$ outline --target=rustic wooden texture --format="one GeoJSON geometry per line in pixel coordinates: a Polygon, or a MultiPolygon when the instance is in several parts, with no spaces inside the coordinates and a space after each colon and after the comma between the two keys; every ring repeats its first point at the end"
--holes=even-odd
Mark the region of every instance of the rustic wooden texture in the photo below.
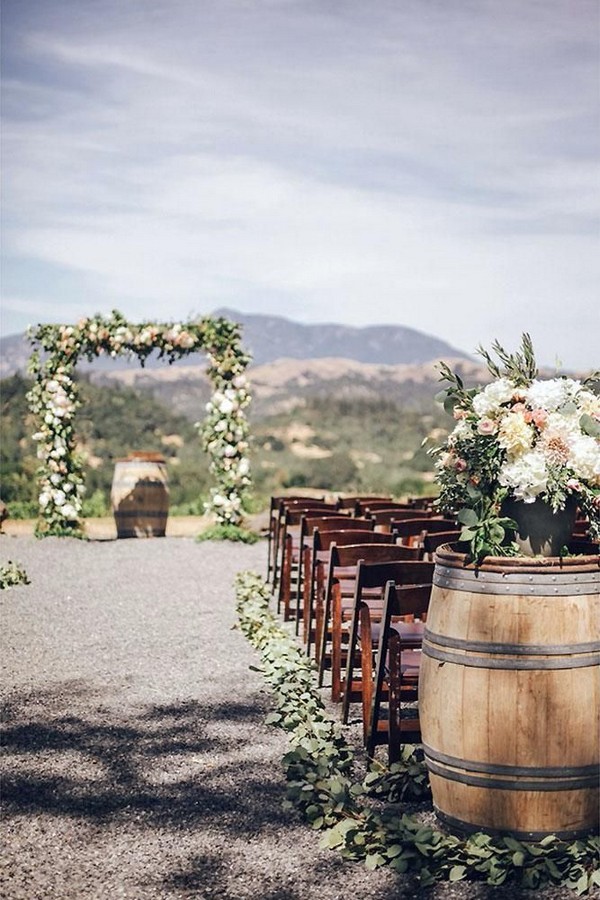
{"type": "MultiPolygon", "coordinates": [[[[590,661],[589,644],[599,639],[600,599],[598,592],[571,596],[487,594],[434,586],[429,610],[420,679],[420,713],[423,742],[430,751],[431,783],[435,807],[444,815],[472,827],[522,834],[574,834],[592,830],[598,825],[599,789],[590,785],[567,790],[558,789],[570,776],[565,772],[546,773],[547,790],[516,790],[493,786],[476,786],[451,780],[456,774],[520,785],[531,780],[532,773],[478,773],[476,764],[544,769],[590,768],[590,775],[600,762],[599,739],[600,683],[598,665],[577,666],[583,660],[590,661]],[[473,642],[516,645],[521,652],[485,652],[480,648],[445,647],[447,638],[473,642]],[[503,661],[507,668],[491,668],[467,665],[477,659],[503,661]],[[441,753],[462,762],[452,765],[434,760],[441,753]],[[432,650],[452,654],[452,659],[444,661],[430,656],[432,650]],[[566,668],[542,668],[561,662],[566,668]],[[539,653],[544,648],[555,647],[553,653],[539,653]],[[525,644],[537,648],[538,653],[530,653],[525,644]],[[515,668],[524,662],[536,668],[515,668]],[[445,639],[436,642],[435,634],[445,639]]],[[[590,557],[581,561],[580,569],[589,570],[590,557]]],[[[578,566],[570,559],[567,569],[575,574],[578,566]]],[[[552,571],[542,559],[538,571],[552,571]]],[[[509,566],[514,570],[519,568],[512,559],[509,566]]],[[[537,568],[530,559],[527,568],[537,568]]],[[[453,561],[445,554],[444,564],[453,561]]]]}
{"type": "Polygon", "coordinates": [[[156,454],[138,454],[130,458],[116,461],[111,491],[111,504],[119,538],[134,537],[156,537],[165,536],[168,515],[169,501],[168,478],[165,459],[156,454]]]}

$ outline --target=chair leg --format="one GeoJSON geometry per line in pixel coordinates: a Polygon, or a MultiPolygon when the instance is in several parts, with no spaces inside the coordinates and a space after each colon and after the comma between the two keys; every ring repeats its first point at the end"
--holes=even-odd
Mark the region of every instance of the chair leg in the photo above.
{"type": "Polygon", "coordinates": [[[332,645],[331,658],[332,674],[331,697],[333,702],[338,702],[342,699],[341,690],[341,627],[342,621],[341,598],[341,591],[337,583],[334,587],[332,599],[332,645]]]}
{"type": "Polygon", "coordinates": [[[279,593],[278,612],[283,606],[283,616],[285,622],[290,618],[291,581],[292,565],[292,540],[291,535],[286,535],[283,547],[279,587],[279,593]]]}
{"type": "Polygon", "coordinates": [[[363,744],[367,744],[371,711],[373,703],[373,642],[370,613],[367,604],[361,604],[360,613],[360,626],[359,637],[361,649],[361,667],[362,701],[363,739],[363,744]]]}
{"type": "Polygon", "coordinates": [[[349,709],[350,705],[354,678],[354,670],[358,636],[358,622],[359,616],[358,609],[355,607],[353,611],[351,621],[346,663],[346,672],[343,690],[342,715],[342,720],[343,724],[348,724],[349,709]]]}

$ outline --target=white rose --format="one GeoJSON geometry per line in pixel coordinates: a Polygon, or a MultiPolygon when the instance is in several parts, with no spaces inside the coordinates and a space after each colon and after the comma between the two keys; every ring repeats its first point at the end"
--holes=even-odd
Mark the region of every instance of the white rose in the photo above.
{"type": "Polygon", "coordinates": [[[225,415],[229,414],[234,410],[234,405],[230,399],[224,398],[219,405],[219,412],[225,415]]]}
{"type": "Polygon", "coordinates": [[[73,505],[69,503],[65,503],[62,507],[61,511],[63,515],[66,519],[72,520],[77,519],[78,515],[76,510],[73,505]]]}
{"type": "Polygon", "coordinates": [[[60,507],[64,504],[66,500],[66,496],[63,490],[57,490],[52,493],[52,498],[56,506],[60,507]]]}
{"type": "Polygon", "coordinates": [[[46,492],[42,492],[39,496],[38,501],[41,508],[43,509],[47,507],[52,497],[46,492]]]}

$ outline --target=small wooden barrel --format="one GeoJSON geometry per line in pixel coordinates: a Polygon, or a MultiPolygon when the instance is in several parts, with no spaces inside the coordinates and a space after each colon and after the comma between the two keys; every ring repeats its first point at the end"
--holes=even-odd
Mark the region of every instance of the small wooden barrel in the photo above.
{"type": "Polygon", "coordinates": [[[452,831],[463,834],[479,830],[537,840],[551,833],[570,840],[596,830],[599,821],[600,647],[600,559],[599,555],[558,558],[487,558],[479,569],[465,565],[465,556],[446,545],[437,551],[434,583],[423,643],[419,687],[419,703],[422,737],[436,812],[452,831]]]}
{"type": "Polygon", "coordinates": [[[133,537],[154,537],[165,536],[168,515],[169,497],[167,469],[164,457],[157,453],[134,452],[127,458],[116,461],[111,491],[111,503],[116,524],[118,538],[133,537]]]}

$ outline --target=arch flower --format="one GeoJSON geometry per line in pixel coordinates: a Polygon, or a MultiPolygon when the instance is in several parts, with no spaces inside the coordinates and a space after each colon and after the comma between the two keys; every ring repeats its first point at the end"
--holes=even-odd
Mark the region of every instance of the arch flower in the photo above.
{"type": "Polygon", "coordinates": [[[74,415],[80,403],[74,374],[78,359],[92,360],[103,354],[137,358],[142,366],[154,349],[171,363],[194,352],[204,351],[208,359],[207,372],[213,391],[204,420],[197,423],[203,447],[210,456],[210,471],[214,478],[210,499],[204,506],[220,525],[241,526],[244,500],[251,488],[250,464],[248,459],[249,429],[245,411],[252,399],[245,372],[250,359],[241,346],[239,325],[227,319],[207,317],[185,323],[129,322],[116,310],[106,317],[99,315],[82,319],[75,325],[39,325],[29,329],[28,335],[34,347],[28,369],[35,379],[27,399],[39,425],[33,437],[38,442],[39,516],[36,532],[39,536],[52,535],[82,536],[82,501],[85,491],[82,459],[75,449],[74,415]]]}

